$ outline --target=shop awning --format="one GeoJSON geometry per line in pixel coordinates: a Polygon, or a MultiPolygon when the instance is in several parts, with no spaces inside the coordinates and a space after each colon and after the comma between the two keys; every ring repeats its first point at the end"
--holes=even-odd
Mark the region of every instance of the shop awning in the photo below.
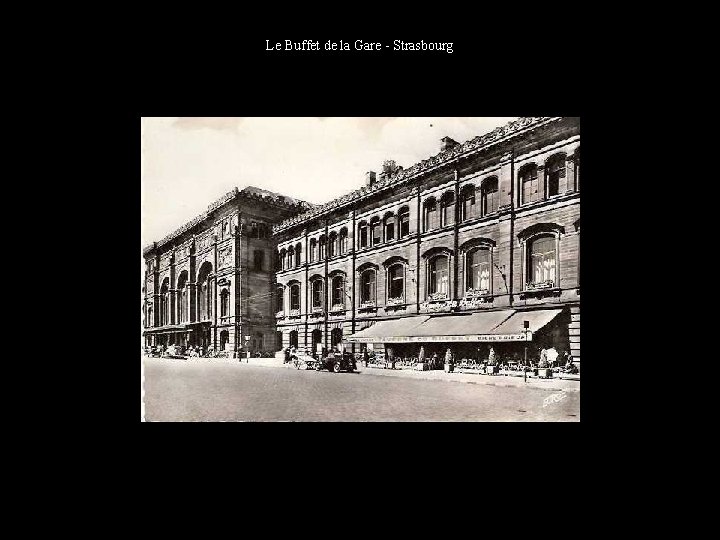
{"type": "Polygon", "coordinates": [[[397,341],[399,337],[406,336],[416,327],[429,319],[429,316],[415,316],[394,320],[384,321],[380,321],[373,325],[345,338],[345,341],[352,343],[377,343],[397,341]]]}
{"type": "Polygon", "coordinates": [[[493,333],[504,334],[515,334],[524,332],[524,321],[529,321],[529,332],[536,332],[553,320],[558,315],[562,312],[562,309],[541,309],[543,310],[516,312],[499,326],[493,330],[493,333]]]}
{"type": "MultiPolygon", "coordinates": [[[[449,341],[462,342],[499,341],[503,340],[492,331],[513,315],[514,310],[500,310],[502,311],[483,312],[466,315],[455,315],[434,317],[418,327],[416,327],[408,337],[408,341],[417,342],[440,342],[449,341]]],[[[516,341],[521,339],[504,339],[508,341],[516,341]]]]}

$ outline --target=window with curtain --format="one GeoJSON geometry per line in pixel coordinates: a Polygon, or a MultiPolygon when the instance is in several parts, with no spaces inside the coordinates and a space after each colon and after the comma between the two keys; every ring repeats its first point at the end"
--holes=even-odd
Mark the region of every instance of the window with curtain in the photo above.
{"type": "Polygon", "coordinates": [[[409,225],[410,220],[409,209],[403,207],[400,211],[399,218],[400,224],[399,237],[403,238],[409,235],[410,230],[409,225]]]}
{"type": "Polygon", "coordinates": [[[523,204],[534,202],[539,200],[538,185],[537,168],[534,164],[530,166],[526,167],[521,171],[520,176],[522,199],[523,204]]]}
{"type": "Polygon", "coordinates": [[[552,236],[544,236],[535,239],[531,242],[529,250],[530,255],[529,260],[529,282],[532,284],[538,284],[548,282],[555,282],[556,277],[555,273],[556,267],[556,239],[552,236]]]}
{"type": "Polygon", "coordinates": [[[311,239],[310,242],[310,262],[315,262],[317,259],[317,242],[315,239],[311,239]]]}
{"type": "Polygon", "coordinates": [[[286,259],[287,253],[285,249],[282,249],[279,253],[279,258],[281,270],[285,270],[287,267],[287,261],[286,259]]]}
{"type": "Polygon", "coordinates": [[[327,242],[325,236],[321,236],[319,243],[319,254],[320,260],[325,260],[327,255],[326,256],[327,252],[326,250],[327,242]]]}
{"type": "Polygon", "coordinates": [[[389,295],[389,299],[402,299],[404,294],[404,266],[401,264],[396,264],[388,267],[389,295]]]}
{"type": "Polygon", "coordinates": [[[344,300],[345,296],[344,291],[344,280],[342,276],[337,276],[332,279],[332,305],[335,306],[340,305],[344,305],[344,300]]]}
{"type": "Polygon", "coordinates": [[[498,182],[497,178],[490,178],[483,182],[482,192],[483,200],[483,215],[491,214],[498,210],[498,202],[499,198],[498,193],[498,182]]]}
{"type": "Polygon", "coordinates": [[[491,265],[490,250],[485,248],[480,248],[467,253],[467,288],[477,290],[490,290],[490,279],[491,265]]]}
{"type": "Polygon", "coordinates": [[[318,308],[323,306],[323,284],[322,280],[318,279],[312,282],[312,308],[318,308]]]}
{"type": "Polygon", "coordinates": [[[565,156],[561,155],[554,158],[549,162],[546,168],[547,174],[548,197],[555,196],[567,192],[566,163],[565,156]]]}
{"type": "Polygon", "coordinates": [[[295,258],[295,252],[293,247],[290,247],[287,254],[287,268],[291,268],[294,266],[295,258]]]}
{"type": "Polygon", "coordinates": [[[300,284],[295,284],[290,287],[290,310],[300,310],[300,284]]]}
{"type": "Polygon", "coordinates": [[[430,261],[429,268],[429,293],[435,295],[449,295],[449,273],[448,269],[449,265],[447,256],[437,256],[430,261]]]}
{"type": "Polygon", "coordinates": [[[361,275],[361,302],[375,302],[375,278],[376,278],[374,270],[365,270],[361,275]]]}

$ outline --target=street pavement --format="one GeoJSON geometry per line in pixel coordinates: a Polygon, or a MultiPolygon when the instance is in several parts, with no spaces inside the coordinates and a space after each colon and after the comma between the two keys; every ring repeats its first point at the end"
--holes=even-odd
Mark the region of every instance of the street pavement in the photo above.
{"type": "Polygon", "coordinates": [[[370,376],[372,368],[360,368],[361,373],[334,373],[323,371],[286,369],[223,361],[195,362],[169,359],[143,358],[144,366],[143,394],[145,421],[452,421],[580,421],[580,391],[551,388],[521,387],[480,384],[460,384],[443,379],[420,379],[402,376],[370,376]]]}

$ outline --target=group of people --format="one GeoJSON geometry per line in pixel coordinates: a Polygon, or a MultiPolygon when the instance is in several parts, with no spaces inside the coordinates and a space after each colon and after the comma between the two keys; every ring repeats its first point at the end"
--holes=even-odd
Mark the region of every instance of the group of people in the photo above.
{"type": "Polygon", "coordinates": [[[186,348],[179,345],[168,345],[161,344],[149,347],[145,347],[145,354],[152,356],[174,356],[197,357],[208,357],[213,355],[214,351],[213,347],[211,346],[206,349],[202,346],[198,345],[198,346],[191,345],[186,348]]]}

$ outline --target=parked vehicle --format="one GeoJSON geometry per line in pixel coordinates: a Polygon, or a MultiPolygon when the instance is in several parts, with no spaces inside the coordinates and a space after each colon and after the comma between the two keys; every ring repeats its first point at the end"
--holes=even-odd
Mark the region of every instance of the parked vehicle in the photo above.
{"type": "Polygon", "coordinates": [[[320,370],[326,369],[337,373],[342,371],[349,372],[354,372],[356,369],[356,361],[352,354],[352,353],[331,353],[326,357],[321,359],[317,364],[315,369],[320,370]]]}

